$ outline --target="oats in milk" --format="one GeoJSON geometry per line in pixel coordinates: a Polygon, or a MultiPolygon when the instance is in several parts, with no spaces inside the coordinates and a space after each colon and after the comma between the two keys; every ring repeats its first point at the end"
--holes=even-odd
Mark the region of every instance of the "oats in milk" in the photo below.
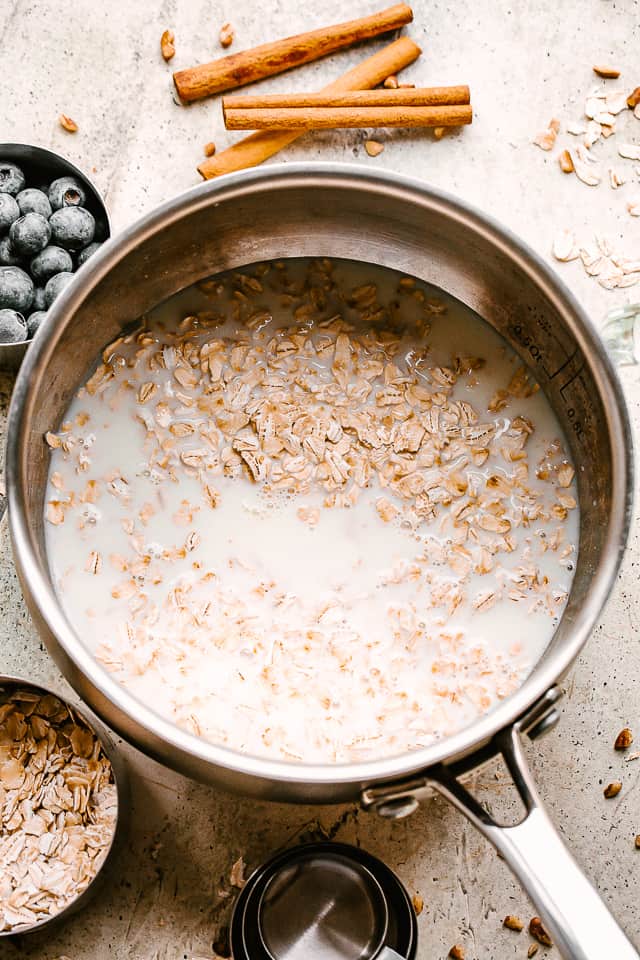
{"type": "Polygon", "coordinates": [[[471,311],[418,281],[380,268],[340,261],[287,260],[216,277],[169,300],[105,350],[96,370],[73,401],[60,428],[45,437],[52,450],[46,507],[48,555],[60,599],[70,620],[102,664],[142,701],[199,736],[244,752],[301,761],[350,761],[411,751],[462,728],[518,687],[548,644],[564,607],[575,562],[578,524],[574,475],[558,424],[542,392],[504,341],[471,311]]]}

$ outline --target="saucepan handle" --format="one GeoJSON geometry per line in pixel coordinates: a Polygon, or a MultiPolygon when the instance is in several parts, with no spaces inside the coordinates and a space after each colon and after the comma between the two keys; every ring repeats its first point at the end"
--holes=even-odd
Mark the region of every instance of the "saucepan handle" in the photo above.
{"type": "Polygon", "coordinates": [[[531,899],[560,954],[567,960],[602,960],[614,957],[618,960],[638,960],[639,955],[561,840],[540,799],[523,753],[519,729],[514,726],[496,740],[527,812],[521,822],[511,826],[500,826],[463,786],[453,773],[443,765],[429,771],[429,779],[434,788],[454,804],[498,850],[531,899]]]}

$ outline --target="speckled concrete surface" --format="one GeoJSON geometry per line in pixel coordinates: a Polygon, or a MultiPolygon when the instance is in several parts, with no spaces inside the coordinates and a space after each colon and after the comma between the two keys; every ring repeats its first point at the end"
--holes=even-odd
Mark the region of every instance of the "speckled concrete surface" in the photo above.
{"type": "MultiPolygon", "coordinates": [[[[58,930],[0,944],[0,959],[177,960],[212,957],[214,941],[223,950],[231,863],[242,854],[250,866],[299,837],[329,836],[362,844],[396,869],[410,891],[422,894],[419,959],[444,958],[453,942],[465,943],[467,959],[496,960],[526,956],[530,938],[501,929],[504,914],[532,915],[526,899],[489,846],[445,802],[434,800],[405,822],[388,824],[351,808],[296,808],[232,798],[169,773],[126,747],[133,775],[133,824],[127,849],[100,900],[58,930]]],[[[640,221],[629,218],[624,205],[639,184],[613,192],[606,183],[594,190],[559,172],[554,158],[529,143],[552,116],[578,120],[585,95],[593,83],[592,63],[610,62],[620,67],[625,88],[639,84],[640,5],[632,0],[574,0],[560,7],[552,0],[457,3],[417,0],[415,22],[407,32],[424,46],[424,57],[406,72],[406,79],[426,83],[469,82],[477,116],[473,127],[437,143],[426,133],[379,132],[386,151],[374,160],[363,152],[364,132],[325,133],[303,137],[281,160],[350,159],[415,175],[477,203],[517,231],[547,258],[555,230],[569,225],[583,239],[606,233],[640,256],[640,221]]],[[[291,0],[235,2],[118,0],[102,5],[85,0],[6,0],[0,7],[0,41],[3,80],[0,101],[0,139],[38,143],[61,151],[93,175],[106,196],[116,231],[162,200],[200,182],[195,170],[205,143],[213,139],[220,149],[235,138],[224,132],[215,100],[185,108],[174,103],[169,69],[159,57],[158,38],[167,25],[176,32],[176,68],[216,55],[218,27],[227,19],[236,27],[235,49],[372,10],[375,3],[358,0],[347,9],[335,0],[309,0],[302,9],[291,0]],[[70,137],[55,122],[60,111],[75,118],[80,132],[70,137]]],[[[620,578],[605,615],[567,682],[560,726],[529,751],[537,779],[558,828],[633,938],[640,943],[640,907],[637,896],[640,855],[633,844],[640,827],[637,794],[640,761],[627,763],[611,747],[618,729],[628,723],[640,736],[638,545],[635,530],[620,578]],[[617,800],[603,800],[602,785],[617,777],[625,784],[617,800]]],[[[69,692],[30,624],[12,568],[5,521],[0,528],[0,670],[23,674],[69,692]]],[[[378,46],[372,44],[264,83],[261,90],[314,89],[378,46]]],[[[559,270],[598,323],[608,309],[630,301],[629,291],[606,292],[575,263],[559,270]]],[[[478,792],[496,813],[510,813],[513,801],[505,774],[478,778],[478,792]]],[[[635,424],[640,423],[638,373],[631,368],[622,375],[635,424]]],[[[0,381],[1,430],[11,381],[0,381]]],[[[628,139],[640,141],[640,123],[629,118],[628,139]]],[[[614,137],[601,152],[614,158],[614,137]]]]}

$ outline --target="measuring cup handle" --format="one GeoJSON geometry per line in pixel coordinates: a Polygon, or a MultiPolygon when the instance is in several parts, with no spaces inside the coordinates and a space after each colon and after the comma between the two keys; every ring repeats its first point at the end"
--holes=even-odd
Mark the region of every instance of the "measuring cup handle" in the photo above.
{"type": "Polygon", "coordinates": [[[445,766],[429,771],[429,779],[435,789],[455,805],[498,850],[533,902],[561,955],[568,960],[600,960],[612,956],[619,960],[637,960],[640,955],[621,929],[601,898],[565,847],[539,797],[523,753],[518,726],[505,731],[498,744],[526,810],[525,819],[513,826],[500,826],[445,766]]]}

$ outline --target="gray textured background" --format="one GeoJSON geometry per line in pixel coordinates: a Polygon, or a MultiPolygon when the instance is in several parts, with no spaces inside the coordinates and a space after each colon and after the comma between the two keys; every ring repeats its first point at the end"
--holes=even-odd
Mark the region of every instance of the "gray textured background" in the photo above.
{"type": "MultiPolygon", "coordinates": [[[[526,956],[529,938],[501,929],[504,914],[532,915],[524,896],[488,845],[447,804],[434,800],[405,822],[387,824],[351,808],[294,808],[232,798],[173,775],[126,747],[134,775],[133,826],[127,851],[108,887],[93,905],[59,930],[0,944],[0,959],[173,960],[210,958],[231,901],[220,897],[233,862],[241,854],[251,866],[299,836],[329,836],[363,845],[395,868],[411,892],[424,896],[419,959],[444,958],[453,942],[465,943],[468,959],[497,960],[526,956]]],[[[405,75],[422,85],[462,82],[471,84],[476,117],[474,125],[437,143],[426,132],[377,132],[386,150],[374,160],[363,151],[364,131],[307,135],[280,157],[284,160],[351,160],[413,174],[468,199],[515,229],[546,258],[557,229],[570,226],[585,241],[598,232],[610,235],[640,257],[640,221],[629,218],[624,206],[634,187],[592,189],[559,172],[553,154],[544,154],[529,142],[554,114],[564,120],[579,119],[586,94],[594,82],[592,63],[611,62],[623,70],[621,83],[630,89],[639,83],[640,6],[631,0],[593,0],[450,3],[415,0],[415,23],[406,31],[424,47],[424,55],[405,75]]],[[[258,2],[254,0],[186,1],[112,0],[108,5],[86,0],[6,0],[0,4],[1,69],[0,140],[32,142],[61,151],[92,175],[105,194],[116,231],[160,201],[200,182],[195,169],[207,140],[223,146],[235,138],[223,130],[217,99],[183,108],[174,103],[169,69],[159,56],[159,37],[167,26],[176,32],[176,69],[216,56],[218,27],[228,19],[236,30],[235,50],[287,34],[370,12],[377,4],[360,0],[347,7],[336,0],[258,2]],[[80,132],[69,136],[56,123],[61,111],[76,119],[80,132]]],[[[637,789],[640,760],[627,764],[611,747],[617,731],[628,722],[640,737],[637,571],[639,558],[635,531],[619,582],[603,618],[566,684],[562,723],[530,752],[537,779],[557,826],[630,933],[640,942],[640,909],[637,896],[640,853],[633,848],[640,824],[637,789]],[[615,801],[603,800],[602,784],[621,778],[625,788],[615,801]]],[[[12,567],[5,523],[0,528],[0,669],[33,677],[64,691],[66,686],[44,651],[27,616],[12,567]]],[[[371,44],[263,83],[261,91],[318,88],[379,45],[371,44]]],[[[606,292],[575,263],[558,269],[598,324],[607,310],[629,301],[634,291],[606,292]]],[[[477,790],[494,811],[510,812],[512,801],[505,773],[483,774],[477,790]]],[[[632,414],[638,424],[638,373],[629,368],[623,375],[632,414]]],[[[0,375],[1,431],[12,381],[0,375]]],[[[640,141],[638,121],[625,138],[640,141]]],[[[615,155],[615,137],[602,152],[615,155]]]]}

